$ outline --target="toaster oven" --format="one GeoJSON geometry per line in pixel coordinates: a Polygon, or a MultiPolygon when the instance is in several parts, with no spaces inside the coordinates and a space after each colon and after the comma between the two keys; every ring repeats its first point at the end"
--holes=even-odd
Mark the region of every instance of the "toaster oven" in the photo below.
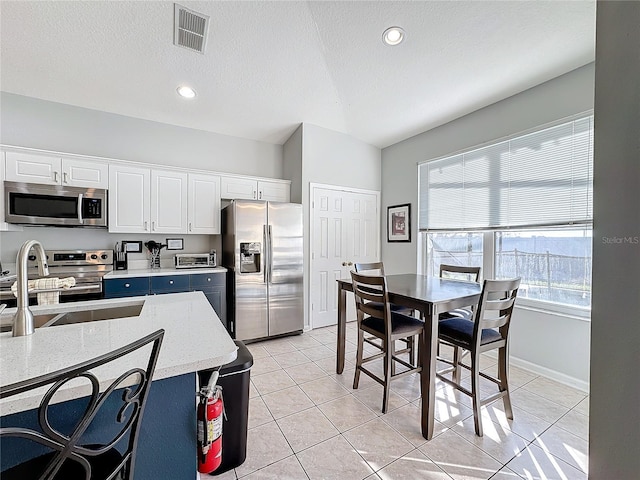
{"type": "Polygon", "coordinates": [[[215,254],[204,253],[202,254],[176,254],[174,258],[175,268],[210,268],[216,266],[216,261],[215,254]]]}

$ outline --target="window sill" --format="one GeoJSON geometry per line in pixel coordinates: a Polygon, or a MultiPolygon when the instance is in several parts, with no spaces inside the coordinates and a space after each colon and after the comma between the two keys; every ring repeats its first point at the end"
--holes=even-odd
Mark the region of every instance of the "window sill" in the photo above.
{"type": "Polygon", "coordinates": [[[591,309],[557,304],[537,300],[533,300],[522,298],[516,300],[515,307],[520,309],[568,318],[581,321],[590,322],[591,320],[591,309]]]}

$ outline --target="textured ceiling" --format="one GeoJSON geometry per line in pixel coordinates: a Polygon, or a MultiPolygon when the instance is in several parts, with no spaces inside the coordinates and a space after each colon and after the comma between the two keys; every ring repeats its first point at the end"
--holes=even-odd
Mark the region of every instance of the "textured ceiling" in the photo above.
{"type": "Polygon", "coordinates": [[[173,3],[164,1],[0,1],[0,90],[124,115],[279,144],[285,141],[301,121],[341,132],[382,148],[498,101],[593,61],[595,40],[595,1],[514,1],[309,2],[183,1],[177,3],[211,16],[207,52],[203,55],[173,45],[173,3]],[[403,45],[388,48],[380,41],[383,30],[392,25],[402,26],[408,34],[403,45]],[[174,91],[181,82],[193,86],[199,94],[194,101],[184,101],[174,91]]]}

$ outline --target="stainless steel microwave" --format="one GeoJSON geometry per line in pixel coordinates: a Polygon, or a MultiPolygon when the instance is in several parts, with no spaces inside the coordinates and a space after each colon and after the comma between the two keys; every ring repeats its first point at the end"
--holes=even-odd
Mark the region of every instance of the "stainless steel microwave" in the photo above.
{"type": "Polygon", "coordinates": [[[103,189],[85,188],[12,182],[4,181],[5,195],[5,219],[6,223],[40,225],[69,226],[107,227],[107,190],[103,189]]]}

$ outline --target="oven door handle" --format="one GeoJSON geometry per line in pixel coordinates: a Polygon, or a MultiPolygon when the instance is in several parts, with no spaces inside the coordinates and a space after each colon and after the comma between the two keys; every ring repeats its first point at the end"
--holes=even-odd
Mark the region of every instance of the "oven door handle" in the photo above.
{"type": "Polygon", "coordinates": [[[83,224],[84,222],[82,215],[83,194],[78,194],[77,213],[78,220],[79,224],[83,224]]]}

